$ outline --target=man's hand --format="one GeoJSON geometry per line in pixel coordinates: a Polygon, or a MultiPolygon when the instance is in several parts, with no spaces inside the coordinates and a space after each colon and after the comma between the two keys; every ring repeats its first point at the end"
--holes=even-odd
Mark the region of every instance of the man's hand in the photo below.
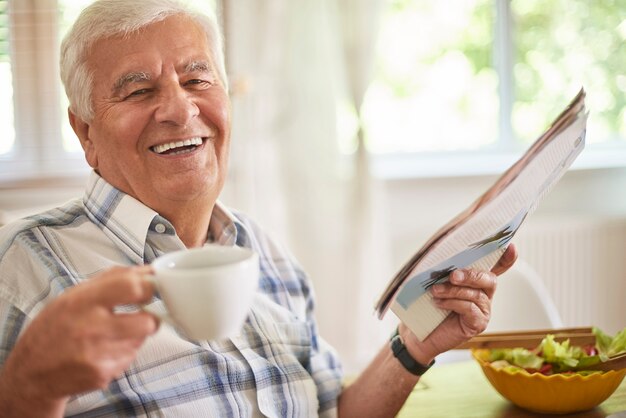
{"type": "Polygon", "coordinates": [[[147,266],[137,267],[115,267],[65,292],[41,311],[23,333],[7,360],[0,376],[0,401],[3,405],[7,402],[16,408],[25,407],[23,415],[14,408],[15,416],[55,416],[63,410],[70,395],[105,387],[128,368],[145,339],[157,330],[158,323],[155,317],[143,311],[131,313],[114,313],[114,306],[125,304],[142,304],[150,301],[154,291],[151,283],[142,278],[152,270],[147,266]]]}
{"type": "Polygon", "coordinates": [[[400,332],[410,353],[423,364],[428,364],[436,355],[456,347],[472,337],[484,331],[488,324],[491,312],[491,302],[496,289],[496,276],[502,274],[512,266],[517,258],[517,252],[513,244],[509,246],[496,265],[490,272],[474,270],[456,270],[451,274],[448,282],[432,286],[433,303],[438,307],[453,312],[421,343],[405,325],[400,324],[400,332]]]}

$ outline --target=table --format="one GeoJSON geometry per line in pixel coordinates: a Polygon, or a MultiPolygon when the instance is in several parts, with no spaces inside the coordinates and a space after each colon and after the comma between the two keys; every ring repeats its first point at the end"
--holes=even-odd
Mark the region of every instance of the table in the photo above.
{"type": "Polygon", "coordinates": [[[500,395],[490,384],[484,375],[477,362],[472,360],[445,364],[435,365],[423,376],[410,395],[397,418],[514,418],[547,417],[559,418],[563,417],[590,418],[603,418],[610,414],[626,410],[626,378],[612,396],[592,410],[575,414],[559,415],[543,415],[526,411],[515,406],[500,395]]]}

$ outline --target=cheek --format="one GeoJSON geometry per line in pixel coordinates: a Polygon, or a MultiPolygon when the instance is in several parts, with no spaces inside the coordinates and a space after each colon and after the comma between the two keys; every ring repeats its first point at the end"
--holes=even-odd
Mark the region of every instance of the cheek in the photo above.
{"type": "Polygon", "coordinates": [[[99,145],[113,153],[119,153],[122,149],[136,146],[139,138],[146,125],[146,118],[143,112],[139,112],[132,108],[124,109],[120,108],[113,111],[105,112],[102,116],[99,126],[99,145]]]}
{"type": "Polygon", "coordinates": [[[219,114],[218,116],[221,121],[222,121],[223,125],[224,131],[229,131],[230,125],[231,120],[230,119],[231,113],[230,104],[226,99],[225,101],[218,109],[219,114]]]}
{"type": "Polygon", "coordinates": [[[230,117],[231,113],[230,108],[230,102],[226,93],[222,90],[211,95],[207,100],[203,102],[201,112],[220,132],[227,140],[230,128],[230,117]]]}

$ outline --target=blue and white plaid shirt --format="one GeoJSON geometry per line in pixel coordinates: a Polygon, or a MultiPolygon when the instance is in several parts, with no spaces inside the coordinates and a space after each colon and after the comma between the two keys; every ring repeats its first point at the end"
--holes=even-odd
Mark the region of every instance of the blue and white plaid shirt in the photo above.
{"type": "MultiPolygon", "coordinates": [[[[313,298],[311,284],[291,255],[271,240],[252,222],[240,214],[233,214],[218,203],[213,211],[209,229],[209,241],[223,245],[234,245],[252,248],[260,255],[261,272],[258,292],[241,336],[222,342],[189,340],[178,330],[163,323],[157,333],[147,339],[130,368],[106,389],[73,396],[67,406],[66,415],[86,417],[114,416],[121,417],[243,417],[264,415],[271,417],[332,417],[337,415],[337,399],[341,390],[341,369],[336,353],[319,337],[313,314],[313,298]]],[[[61,207],[9,224],[0,230],[0,364],[4,364],[19,335],[44,306],[65,290],[114,265],[132,265],[149,263],[160,254],[184,248],[172,225],[152,210],[130,196],[120,192],[93,172],[82,201],[77,199],[61,207]]],[[[156,298],[152,302],[162,308],[162,302],[156,298]]]]}

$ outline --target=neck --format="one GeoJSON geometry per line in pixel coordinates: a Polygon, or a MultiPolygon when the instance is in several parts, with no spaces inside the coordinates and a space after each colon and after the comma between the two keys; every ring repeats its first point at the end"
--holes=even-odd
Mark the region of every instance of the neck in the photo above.
{"type": "Polygon", "coordinates": [[[206,243],[209,225],[214,205],[214,201],[211,205],[204,205],[200,207],[179,206],[175,209],[170,211],[160,211],[161,215],[170,221],[173,225],[178,236],[187,248],[201,247],[206,243]]]}

